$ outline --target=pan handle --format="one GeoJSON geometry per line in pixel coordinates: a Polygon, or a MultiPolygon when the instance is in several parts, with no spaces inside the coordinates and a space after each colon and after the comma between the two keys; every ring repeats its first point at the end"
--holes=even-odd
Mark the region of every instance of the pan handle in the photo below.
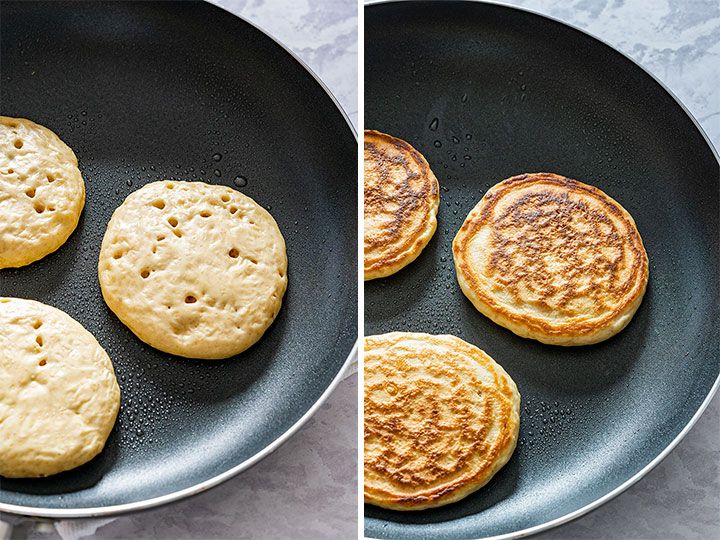
{"type": "Polygon", "coordinates": [[[2,520],[0,520],[0,540],[10,540],[12,532],[13,527],[10,523],[2,520]]]}

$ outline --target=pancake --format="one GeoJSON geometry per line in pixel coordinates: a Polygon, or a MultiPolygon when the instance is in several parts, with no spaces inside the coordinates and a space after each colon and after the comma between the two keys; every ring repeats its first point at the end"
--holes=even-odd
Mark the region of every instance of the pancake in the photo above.
{"type": "Polygon", "coordinates": [[[436,216],[439,203],[438,182],[424,157],[407,142],[376,131],[366,130],[364,134],[364,279],[368,280],[387,276],[395,273],[416,259],[433,236],[437,223],[436,216]]]}
{"type": "Polygon", "coordinates": [[[621,205],[597,188],[552,173],[520,174],[492,187],[469,214],[453,242],[453,251],[458,281],[464,293],[481,313],[520,336],[536,339],[544,343],[567,346],[597,343],[616,334],[628,324],[641,303],[648,282],[648,259],[639,233],[631,216],[621,205]]]}
{"type": "Polygon", "coordinates": [[[57,135],[48,129],[29,120],[0,116],[0,268],[24,266],[44,257],[58,249],[76,228],[85,202],[84,184],[75,154],[57,135]]]}
{"type": "Polygon", "coordinates": [[[109,357],[91,334],[69,315],[55,308],[35,301],[13,298],[0,298],[0,476],[15,478],[48,476],[80,466],[101,452],[116,420],[119,408],[120,392],[109,357]]]}
{"type": "Polygon", "coordinates": [[[99,262],[99,276],[103,297],[110,308],[142,341],[160,350],[179,356],[207,359],[222,359],[241,353],[259,340],[278,314],[287,285],[287,261],[284,239],[273,217],[252,199],[228,187],[197,182],[161,181],[151,183],[132,193],[114,213],[108,225],[101,247],[99,262]]]}
{"type": "Polygon", "coordinates": [[[516,446],[519,427],[520,394],[510,376],[486,353],[454,336],[394,332],[365,338],[364,369],[364,486],[366,502],[393,510],[420,510],[456,502],[484,486],[510,458],[516,446]]]}

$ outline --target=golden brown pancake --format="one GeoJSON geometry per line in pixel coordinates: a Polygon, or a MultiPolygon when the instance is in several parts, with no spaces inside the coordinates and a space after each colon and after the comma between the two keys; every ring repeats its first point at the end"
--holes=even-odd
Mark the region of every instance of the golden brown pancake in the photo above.
{"type": "Polygon", "coordinates": [[[456,502],[485,485],[511,457],[518,438],[520,397],[516,385],[500,365],[478,348],[454,336],[394,332],[365,338],[364,369],[364,489],[366,502],[393,510],[420,510],[456,502]]]}
{"type": "Polygon", "coordinates": [[[364,136],[364,279],[368,280],[391,275],[415,260],[430,240],[436,228],[436,216],[439,203],[438,182],[424,157],[408,143],[402,140],[376,131],[366,130],[364,136]]]}
{"type": "Polygon", "coordinates": [[[518,335],[557,345],[586,345],[608,339],[626,326],[640,305],[648,282],[648,260],[640,235],[631,216],[621,205],[597,188],[551,173],[517,175],[492,187],[469,214],[452,244],[458,280],[462,290],[480,312],[518,335]]]}

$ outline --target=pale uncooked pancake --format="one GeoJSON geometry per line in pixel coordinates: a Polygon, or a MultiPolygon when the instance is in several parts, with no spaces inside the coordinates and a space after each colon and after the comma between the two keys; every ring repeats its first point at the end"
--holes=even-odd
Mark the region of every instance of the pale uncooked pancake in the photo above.
{"type": "Polygon", "coordinates": [[[0,477],[42,477],[68,470],[84,464],[101,452],[116,420],[120,399],[120,392],[109,357],[91,334],[79,323],[63,311],[35,301],[15,298],[0,298],[0,477]]]}
{"type": "Polygon", "coordinates": [[[84,205],[85,195],[84,184],[75,154],[57,135],[48,129],[29,120],[0,116],[0,268],[25,266],[55,251],[65,242],[76,227],[84,205]]]}
{"type": "Polygon", "coordinates": [[[113,214],[102,242],[99,264],[99,275],[103,296],[110,309],[144,342],[163,351],[180,356],[208,359],[226,358],[240,353],[258,341],[277,315],[287,286],[287,261],[284,239],[273,217],[252,199],[228,187],[195,182],[161,181],[149,184],[131,194],[113,214]]]}
{"type": "Polygon", "coordinates": [[[439,203],[439,192],[437,180],[424,157],[408,143],[400,139],[375,131],[366,130],[364,136],[364,279],[368,280],[388,276],[398,271],[416,259],[433,236],[437,223],[436,216],[439,203]]]}
{"type": "Polygon", "coordinates": [[[640,235],[630,214],[617,202],[597,188],[550,173],[516,175],[491,188],[470,213],[454,240],[453,249],[458,280],[462,290],[480,312],[518,335],[557,345],[585,345],[608,339],[626,326],[640,305],[648,282],[648,260],[640,235]]]}
{"type": "Polygon", "coordinates": [[[500,365],[478,348],[454,336],[395,332],[365,338],[364,369],[364,481],[366,502],[394,510],[420,510],[456,502],[485,485],[511,457],[518,439],[520,397],[516,385],[500,365]]]}

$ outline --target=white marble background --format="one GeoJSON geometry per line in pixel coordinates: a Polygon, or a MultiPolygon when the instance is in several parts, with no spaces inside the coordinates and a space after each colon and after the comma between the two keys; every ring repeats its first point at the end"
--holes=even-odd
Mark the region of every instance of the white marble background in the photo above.
{"type": "MultiPolygon", "coordinates": [[[[123,539],[181,540],[186,539],[241,539],[254,540],[277,539],[333,539],[356,538],[358,523],[357,488],[357,374],[342,381],[316,415],[282,447],[254,467],[214,489],[175,504],[111,520],[75,520],[54,525],[48,522],[16,521],[11,538],[28,538],[42,540],[89,538],[98,540],[123,539]]],[[[212,0],[217,4],[255,24],[281,42],[303,60],[333,93],[357,129],[358,115],[358,79],[357,0],[212,0]]]]}

